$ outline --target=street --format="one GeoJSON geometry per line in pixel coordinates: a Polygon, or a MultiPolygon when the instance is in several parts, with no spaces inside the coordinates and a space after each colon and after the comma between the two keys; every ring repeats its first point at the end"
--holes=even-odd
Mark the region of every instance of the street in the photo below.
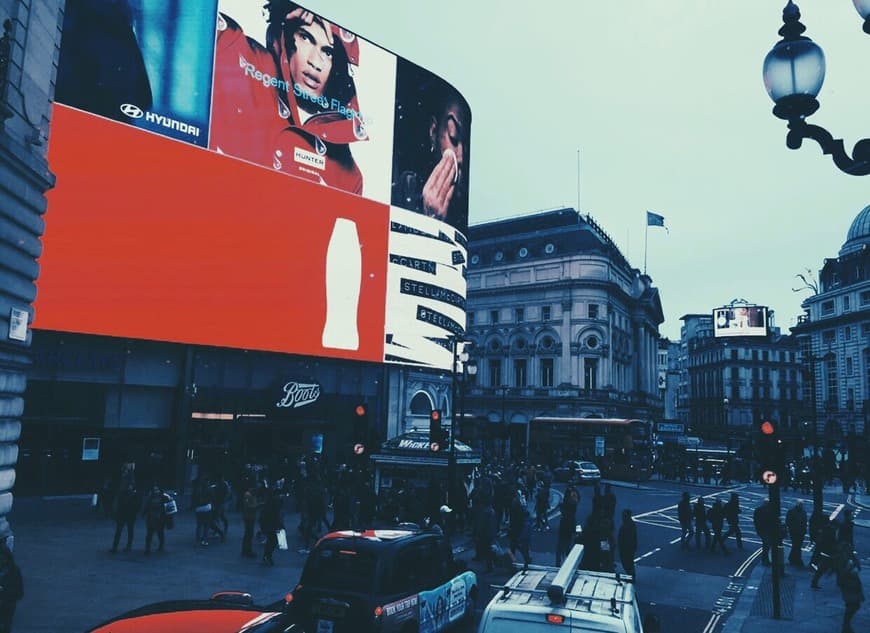
{"type": "MultiPolygon", "coordinates": [[[[250,592],[259,605],[279,600],[297,583],[305,557],[295,531],[298,515],[286,511],[285,522],[291,535],[290,550],[276,554],[276,566],[267,568],[258,560],[240,558],[241,519],[236,512],[229,513],[230,529],[225,544],[214,538],[206,548],[195,543],[193,513],[184,509],[179,513],[175,529],[167,533],[167,552],[143,556],[144,528],[139,521],[132,552],[108,553],[115,523],[95,513],[85,498],[18,498],[11,518],[16,529],[15,554],[25,576],[25,593],[16,615],[16,632],[84,631],[128,609],[163,600],[208,597],[217,590],[238,589],[250,592]]],[[[615,485],[618,518],[625,507],[634,511],[638,529],[638,595],[642,613],[656,613],[663,631],[711,633],[722,630],[757,564],[759,542],[752,524],[752,511],[767,492],[757,485],[719,488],[654,481],[637,486],[615,485]],[[680,549],[675,506],[683,489],[711,500],[717,496],[726,500],[732,490],[739,494],[745,550],[737,550],[729,538],[729,554],[680,549]]],[[[460,546],[459,557],[478,573],[482,599],[478,601],[478,617],[493,592],[490,586],[502,584],[511,572],[504,568],[487,575],[484,564],[472,561],[473,551],[467,538],[454,537],[454,546],[460,546]]],[[[558,517],[551,517],[551,530],[532,533],[532,558],[538,564],[554,564],[558,517]]],[[[855,527],[856,549],[866,562],[870,539],[867,528],[855,527]]],[[[825,492],[825,510],[831,515],[847,498],[830,487],[825,492]]],[[[592,488],[583,486],[577,516],[581,524],[591,509],[592,488]]],[[[787,581],[809,584],[810,571],[787,568],[787,581]]],[[[809,510],[812,500],[784,491],[783,511],[801,497],[809,510]]],[[[783,591],[783,615],[791,614],[790,593],[783,591]]],[[[837,591],[833,577],[822,580],[823,592],[837,591]]],[[[854,621],[856,631],[869,618],[863,608],[854,621]]],[[[867,520],[870,512],[855,508],[856,521],[867,520]]],[[[809,561],[809,546],[805,547],[804,562],[809,561]]]]}

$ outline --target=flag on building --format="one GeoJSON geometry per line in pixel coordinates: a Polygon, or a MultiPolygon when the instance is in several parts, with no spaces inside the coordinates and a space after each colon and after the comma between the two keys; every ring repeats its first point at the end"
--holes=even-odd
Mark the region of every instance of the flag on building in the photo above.
{"type": "Polygon", "coordinates": [[[647,212],[647,226],[658,226],[665,227],[664,216],[648,211],[647,212]]]}

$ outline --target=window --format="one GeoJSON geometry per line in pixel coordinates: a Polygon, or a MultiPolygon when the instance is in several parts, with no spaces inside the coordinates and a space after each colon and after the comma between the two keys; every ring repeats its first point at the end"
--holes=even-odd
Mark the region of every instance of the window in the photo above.
{"type": "Polygon", "coordinates": [[[474,320],[475,313],[473,312],[468,312],[467,315],[467,326],[473,326],[474,324],[474,320]]]}
{"type": "Polygon", "coordinates": [[[599,306],[596,304],[589,304],[588,309],[588,317],[591,319],[595,319],[599,318],[599,306]]]}
{"type": "Polygon", "coordinates": [[[551,243],[547,243],[544,248],[544,252],[548,255],[553,254],[555,250],[555,246],[551,243]]]}
{"type": "Polygon", "coordinates": [[[836,409],[838,405],[838,394],[837,387],[838,383],[837,376],[836,356],[827,360],[825,366],[826,370],[827,397],[828,405],[836,409]]]}
{"type": "Polygon", "coordinates": [[[474,254],[471,256],[470,263],[473,265],[477,265],[479,262],[480,258],[478,254],[474,254]]]}
{"type": "Polygon", "coordinates": [[[491,310],[490,313],[490,323],[495,324],[499,323],[499,314],[498,310],[491,310]]]}
{"type": "Polygon", "coordinates": [[[864,291],[860,293],[860,304],[861,306],[865,306],[870,305],[870,291],[864,291]]]}
{"type": "Polygon", "coordinates": [[[843,328],[843,339],[846,341],[850,341],[851,339],[852,330],[851,326],[847,326],[843,328]]]}
{"type": "Polygon", "coordinates": [[[526,359],[515,359],[513,364],[514,370],[514,386],[518,388],[523,388],[527,386],[527,363],[526,359]]]}
{"type": "Polygon", "coordinates": [[[850,377],[852,376],[853,370],[853,360],[851,356],[846,358],[846,375],[850,377]]]}
{"type": "Polygon", "coordinates": [[[758,350],[752,350],[752,360],[754,361],[758,361],[758,350]]]}
{"type": "Polygon", "coordinates": [[[522,323],[524,320],[524,308],[522,307],[517,307],[519,308],[515,308],[515,322],[518,323],[522,323]]]}
{"type": "Polygon", "coordinates": [[[524,247],[521,247],[518,252],[518,254],[520,258],[524,258],[528,256],[528,249],[524,247]]]}
{"type": "Polygon", "coordinates": [[[584,358],[584,388],[587,390],[597,389],[598,359],[592,358],[584,358]]]}
{"type": "Polygon", "coordinates": [[[731,360],[737,360],[738,356],[737,351],[736,349],[731,349],[730,352],[730,356],[731,360]]]}
{"type": "Polygon", "coordinates": [[[842,299],[843,311],[845,312],[849,312],[851,308],[850,305],[850,297],[849,295],[845,295],[842,299]]]}
{"type": "Polygon", "coordinates": [[[488,362],[489,386],[492,388],[496,388],[502,385],[501,372],[501,361],[497,359],[489,359],[488,362]]]}
{"type": "Polygon", "coordinates": [[[494,258],[496,262],[501,262],[504,258],[504,253],[501,251],[497,251],[495,254],[494,258]]]}
{"type": "Polygon", "coordinates": [[[828,300],[821,303],[821,313],[823,316],[832,315],[834,312],[834,300],[828,300]]]}
{"type": "Polygon", "coordinates": [[[593,335],[591,335],[586,338],[586,344],[590,349],[594,349],[598,347],[599,342],[597,337],[593,335]]]}
{"type": "Polygon", "coordinates": [[[836,340],[836,330],[828,330],[822,332],[822,342],[826,344],[833,344],[836,340]]]}
{"type": "Polygon", "coordinates": [[[551,318],[551,307],[549,306],[542,306],[541,309],[541,319],[544,321],[549,321],[551,318]]]}
{"type": "Polygon", "coordinates": [[[764,350],[762,353],[762,360],[764,361],[768,361],[769,359],[769,352],[768,350],[764,350]]]}
{"type": "Polygon", "coordinates": [[[870,323],[862,323],[861,328],[862,336],[866,337],[870,335],[870,323]]]}
{"type": "Polygon", "coordinates": [[[554,359],[550,358],[542,358],[540,361],[541,387],[552,387],[554,384],[554,359]]]}

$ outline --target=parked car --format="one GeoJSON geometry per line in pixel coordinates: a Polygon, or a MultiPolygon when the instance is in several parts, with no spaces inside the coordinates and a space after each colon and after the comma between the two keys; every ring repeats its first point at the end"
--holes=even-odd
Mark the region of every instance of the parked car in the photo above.
{"type": "Polygon", "coordinates": [[[596,483],[600,481],[601,477],[601,473],[599,469],[593,462],[577,460],[568,460],[554,470],[554,476],[556,480],[560,482],[581,483],[596,483]]]}
{"type": "Polygon", "coordinates": [[[476,574],[467,570],[464,562],[454,561],[450,544],[441,530],[401,529],[333,532],[320,539],[307,558],[299,584],[289,597],[296,620],[306,632],[319,633],[417,631],[437,632],[473,620],[478,590],[476,574]]]}
{"type": "Polygon", "coordinates": [[[179,600],[156,603],[127,612],[92,629],[89,633],[151,633],[157,631],[161,633],[189,633],[193,631],[208,631],[216,633],[285,633],[298,630],[287,611],[287,603],[283,600],[267,606],[255,606],[250,594],[232,591],[215,593],[209,600],[179,600]]]}

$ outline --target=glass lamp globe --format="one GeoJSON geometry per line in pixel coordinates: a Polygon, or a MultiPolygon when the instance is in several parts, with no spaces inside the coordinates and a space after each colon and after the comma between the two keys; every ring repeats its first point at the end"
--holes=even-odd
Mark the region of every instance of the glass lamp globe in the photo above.
{"type": "Polygon", "coordinates": [[[870,18],[870,0],[853,0],[853,3],[857,11],[862,18],[866,19],[870,18]]]}
{"type": "MultiPolygon", "coordinates": [[[[817,97],[824,80],[825,70],[825,58],[822,49],[809,38],[792,40],[783,40],[774,45],[765,58],[763,65],[763,78],[766,90],[775,103],[786,97],[797,95],[817,97]]],[[[869,3],[870,0],[855,0],[869,3]]]]}

